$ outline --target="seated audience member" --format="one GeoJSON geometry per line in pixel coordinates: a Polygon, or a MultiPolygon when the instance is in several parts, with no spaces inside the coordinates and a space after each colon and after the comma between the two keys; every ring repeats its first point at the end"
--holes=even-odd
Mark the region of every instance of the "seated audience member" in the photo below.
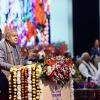
{"type": "Polygon", "coordinates": [[[94,43],[94,47],[91,48],[91,56],[94,58],[98,56],[100,56],[100,43],[98,39],[96,39],[94,43]]]}
{"type": "Polygon", "coordinates": [[[16,31],[12,29],[10,29],[6,32],[5,37],[5,41],[1,41],[0,44],[0,89],[2,97],[1,96],[0,100],[9,100],[8,95],[8,80],[7,80],[10,68],[15,65],[18,65],[15,67],[19,67],[23,64],[22,59],[20,55],[19,49],[17,45],[18,41],[18,35],[16,31]]]}
{"type": "Polygon", "coordinates": [[[97,83],[98,77],[98,72],[94,65],[90,62],[90,57],[89,53],[85,52],[86,53],[83,53],[81,57],[82,61],[80,65],[79,66],[79,70],[81,73],[86,79],[86,81],[90,82],[91,81],[95,82],[96,83],[97,83]]]}
{"type": "Polygon", "coordinates": [[[98,39],[96,39],[94,43],[94,47],[92,48],[91,49],[91,59],[94,65],[97,67],[98,63],[100,60],[100,43],[98,39]]]}

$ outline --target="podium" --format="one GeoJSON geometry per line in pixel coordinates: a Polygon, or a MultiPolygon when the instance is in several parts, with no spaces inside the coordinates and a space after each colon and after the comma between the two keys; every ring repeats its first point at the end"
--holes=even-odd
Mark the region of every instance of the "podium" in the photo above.
{"type": "MultiPolygon", "coordinates": [[[[65,85],[61,90],[60,92],[59,90],[55,92],[51,91],[53,90],[51,89],[55,87],[53,83],[52,85],[52,82],[44,81],[46,82],[42,83],[40,87],[42,87],[41,95],[40,96],[40,100],[72,100],[72,94],[71,96],[72,91],[70,86],[70,82],[65,85]]],[[[74,95],[73,94],[73,96],[74,96],[74,95]]]]}
{"type": "Polygon", "coordinates": [[[63,85],[65,86],[61,86],[61,83],[60,85],[55,83],[55,82],[52,81],[47,79],[41,80],[39,72],[40,65],[28,65],[30,66],[26,65],[28,66],[24,66],[19,69],[13,68],[10,70],[9,81],[9,100],[74,100],[73,97],[74,99],[73,88],[73,82],[70,77],[69,81],[65,82],[67,83],[63,85]]]}

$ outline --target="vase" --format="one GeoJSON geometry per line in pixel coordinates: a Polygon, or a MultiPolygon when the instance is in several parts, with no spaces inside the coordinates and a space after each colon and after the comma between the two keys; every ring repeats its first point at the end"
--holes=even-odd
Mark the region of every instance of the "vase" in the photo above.
{"type": "Polygon", "coordinates": [[[52,87],[52,94],[53,100],[62,100],[61,97],[61,91],[62,87],[60,85],[56,85],[52,87]]]}

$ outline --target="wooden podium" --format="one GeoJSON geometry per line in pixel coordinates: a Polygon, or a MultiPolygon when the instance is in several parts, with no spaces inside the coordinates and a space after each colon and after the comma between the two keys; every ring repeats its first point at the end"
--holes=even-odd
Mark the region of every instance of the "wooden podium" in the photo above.
{"type": "Polygon", "coordinates": [[[21,69],[22,70],[18,70],[15,68],[11,69],[11,71],[9,77],[9,97],[10,99],[8,100],[18,100],[16,99],[21,100],[74,100],[73,97],[74,99],[73,88],[73,81],[70,77],[69,81],[66,81],[66,85],[65,83],[63,87],[61,85],[57,84],[49,79],[47,79],[41,80],[41,79],[38,72],[39,72],[39,67],[35,66],[37,67],[31,66],[26,66],[21,69]]]}

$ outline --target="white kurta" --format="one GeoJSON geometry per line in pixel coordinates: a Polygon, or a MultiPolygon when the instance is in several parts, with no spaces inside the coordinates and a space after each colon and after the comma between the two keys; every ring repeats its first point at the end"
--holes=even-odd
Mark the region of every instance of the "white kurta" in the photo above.
{"type": "Polygon", "coordinates": [[[95,67],[91,62],[87,63],[88,62],[82,61],[82,63],[79,65],[79,70],[83,76],[87,78],[89,77],[91,77],[93,81],[97,82],[98,79],[98,71],[95,67]],[[88,71],[88,70],[90,70],[88,71]],[[89,72],[89,71],[91,71],[89,72]]]}

